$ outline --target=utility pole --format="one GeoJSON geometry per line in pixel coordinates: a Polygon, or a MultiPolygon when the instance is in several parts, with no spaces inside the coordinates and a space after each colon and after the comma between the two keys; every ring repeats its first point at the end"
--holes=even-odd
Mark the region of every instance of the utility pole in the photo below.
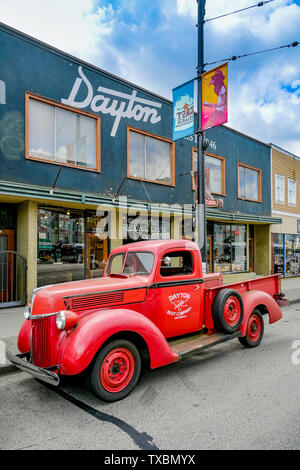
{"type": "Polygon", "coordinates": [[[198,186],[196,206],[196,222],[198,234],[198,245],[201,252],[204,274],[206,273],[206,209],[205,186],[205,156],[204,152],[205,144],[205,133],[201,131],[202,125],[202,79],[201,77],[204,71],[204,28],[205,6],[206,0],[197,0],[198,4],[198,59],[197,72],[198,94],[197,112],[198,116],[197,143],[198,155],[198,165],[197,169],[198,177],[198,186]]]}

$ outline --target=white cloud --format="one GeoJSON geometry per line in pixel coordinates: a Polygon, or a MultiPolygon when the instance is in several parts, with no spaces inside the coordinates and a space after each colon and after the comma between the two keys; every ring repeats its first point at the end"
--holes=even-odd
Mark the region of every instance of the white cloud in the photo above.
{"type": "Polygon", "coordinates": [[[51,2],[47,2],[39,0],[28,0],[24,1],[14,0],[0,0],[0,15],[1,21],[32,36],[67,52],[81,56],[88,60],[96,54],[96,48],[99,37],[107,37],[111,34],[112,28],[112,21],[109,19],[112,15],[112,6],[100,8],[97,11],[93,11],[93,0],[51,0],[51,2]]]}

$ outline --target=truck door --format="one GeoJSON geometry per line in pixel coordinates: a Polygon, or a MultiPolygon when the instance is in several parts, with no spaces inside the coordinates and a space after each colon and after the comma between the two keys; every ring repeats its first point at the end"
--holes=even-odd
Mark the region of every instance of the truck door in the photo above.
{"type": "Polygon", "coordinates": [[[155,285],[156,293],[156,303],[155,322],[166,338],[177,336],[201,330],[203,322],[203,313],[200,306],[203,305],[203,280],[198,277],[199,269],[198,262],[195,251],[190,251],[181,249],[164,252],[158,264],[157,281],[155,285]]]}

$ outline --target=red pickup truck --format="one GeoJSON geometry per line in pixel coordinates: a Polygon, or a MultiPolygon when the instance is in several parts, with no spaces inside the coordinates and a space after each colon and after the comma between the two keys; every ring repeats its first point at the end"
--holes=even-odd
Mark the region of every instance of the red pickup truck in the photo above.
{"type": "Polygon", "coordinates": [[[26,320],[19,333],[18,346],[21,354],[14,355],[7,351],[7,358],[18,367],[36,377],[49,383],[59,385],[60,376],[86,373],[88,384],[95,395],[106,401],[115,401],[125,397],[137,384],[142,366],[147,364],[153,369],[175,362],[216,344],[237,338],[243,346],[250,348],[258,346],[262,340],[264,329],[263,315],[267,315],[271,324],[283,318],[279,303],[283,301],[280,292],[280,275],[274,275],[224,286],[221,274],[203,275],[200,253],[196,243],[184,240],[138,242],[117,248],[110,255],[102,278],[53,285],[36,289],[31,302],[25,312],[26,320]]]}

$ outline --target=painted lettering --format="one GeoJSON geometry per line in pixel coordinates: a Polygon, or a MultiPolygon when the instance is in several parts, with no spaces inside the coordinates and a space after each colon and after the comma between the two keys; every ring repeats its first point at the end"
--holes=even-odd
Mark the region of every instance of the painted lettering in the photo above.
{"type": "Polygon", "coordinates": [[[126,118],[146,122],[150,121],[151,124],[155,124],[161,121],[161,117],[158,111],[161,107],[161,103],[141,98],[137,96],[137,91],[133,89],[131,94],[129,94],[106,88],[100,86],[96,89],[99,94],[94,95],[94,91],[92,85],[82,70],[82,66],[78,66],[78,73],[81,78],[76,78],[68,99],[61,99],[61,103],[81,109],[87,108],[89,105],[94,113],[108,114],[115,118],[110,136],[115,137],[118,130],[121,119],[126,118]],[[83,83],[86,87],[84,91],[84,97],[81,101],[76,98],[83,83]]]}

